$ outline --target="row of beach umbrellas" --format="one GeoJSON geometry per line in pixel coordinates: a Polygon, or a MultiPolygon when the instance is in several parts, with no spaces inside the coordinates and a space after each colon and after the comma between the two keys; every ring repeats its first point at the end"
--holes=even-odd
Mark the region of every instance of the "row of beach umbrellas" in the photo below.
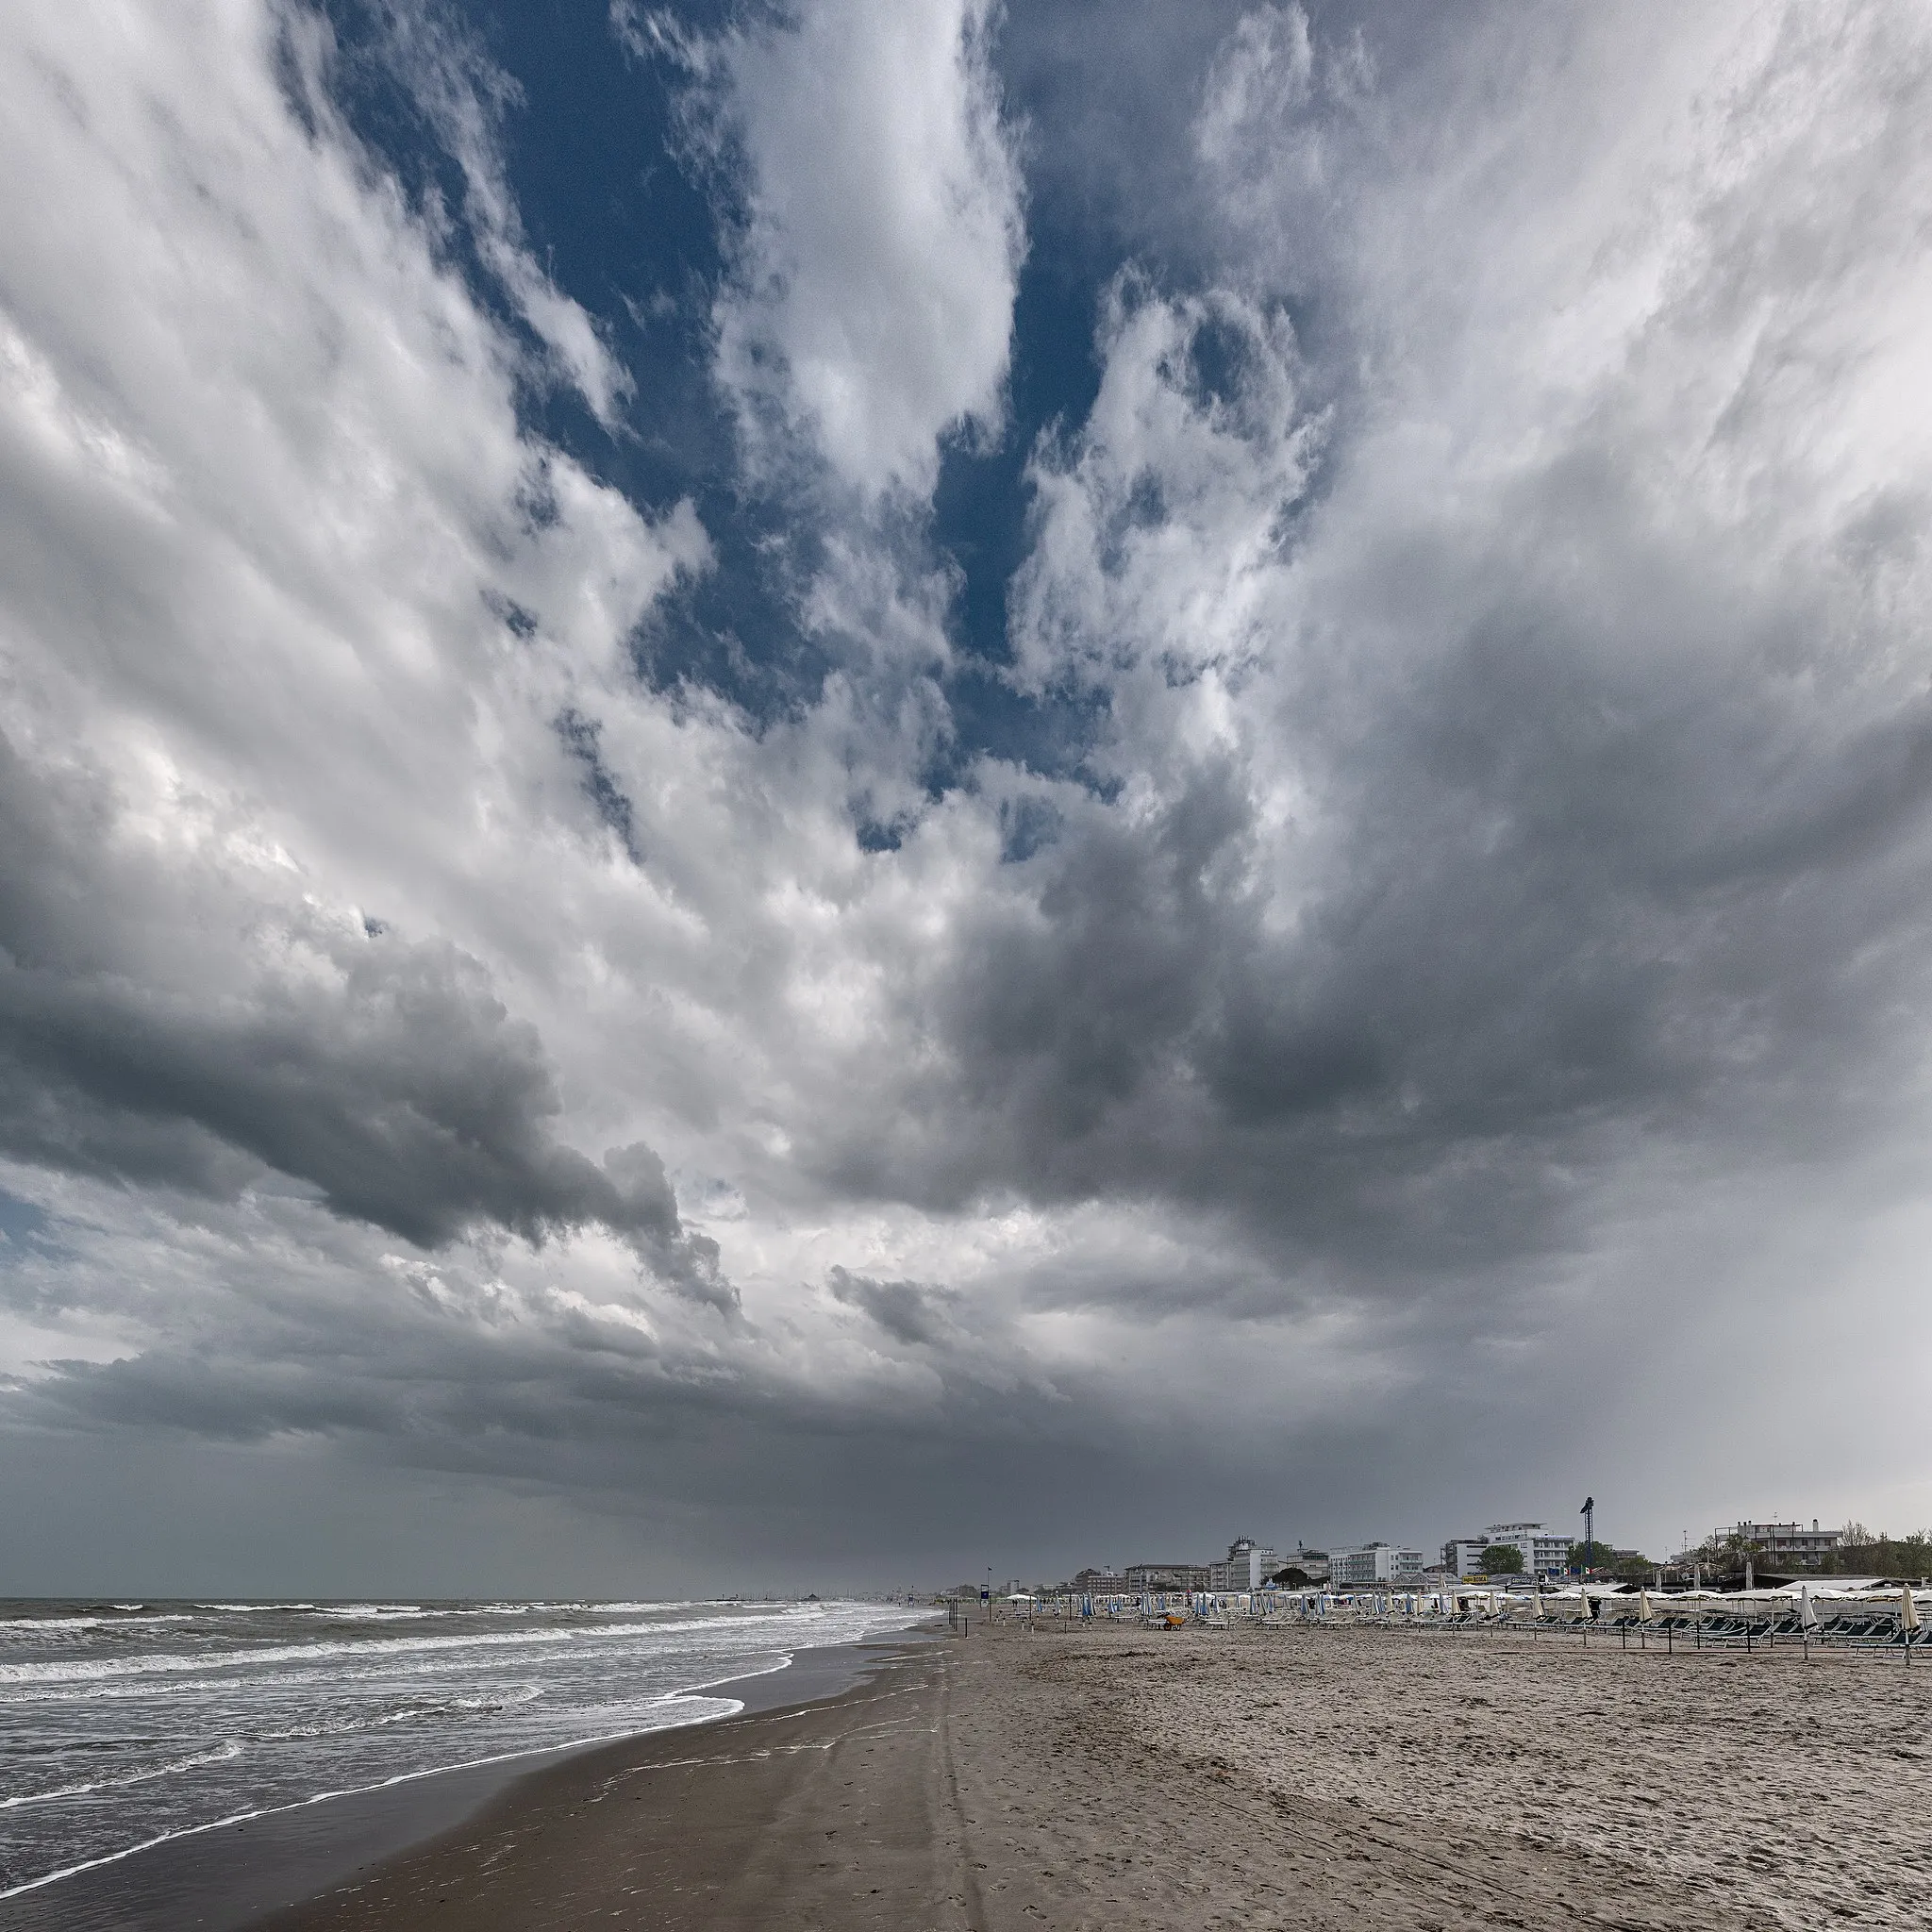
{"type": "MultiPolygon", "coordinates": [[[[1820,1602],[1834,1615],[1855,1608],[1897,1611],[1904,1630],[1916,1633],[1924,1624],[1917,1594],[1909,1585],[1891,1590],[1812,1588],[1807,1583],[1794,1588],[1747,1591],[1697,1591],[1657,1596],[1645,1586],[1633,1596],[1615,1589],[1587,1588],[1517,1593],[1489,1588],[1422,1592],[1267,1592],[1258,1607],[1291,1604],[1323,1617],[1332,1607],[1357,1609],[1366,1599],[1382,1614],[1458,1614],[1468,1609],[1500,1619],[1512,1607],[1525,1607],[1537,1622],[1570,1615],[1576,1621],[1597,1620],[1604,1607],[1633,1608],[1636,1622],[1649,1624],[1660,1614],[1702,1616],[1795,1610],[1796,1622],[1806,1631],[1820,1628],[1820,1602]]],[[[1248,1593],[1203,1598],[1158,1591],[1133,1601],[1152,1607],[1158,1595],[1161,1607],[1177,1598],[1200,1607],[1247,1610],[1257,1607],[1248,1593]]],[[[1124,1608],[1124,1600],[1083,1596],[1078,1602],[1087,1614],[1112,1604],[1124,1608]]]]}
{"type": "MultiPolygon", "coordinates": [[[[1690,1591],[1657,1598],[1646,1586],[1636,1592],[1633,1606],[1637,1622],[1652,1623],[1660,1613],[1703,1615],[1783,1610],[1794,1606],[1799,1627],[1811,1631],[1820,1627],[1819,1602],[1825,1601],[1833,1613],[1853,1607],[1897,1610],[1904,1630],[1916,1633],[1924,1622],[1917,1592],[1908,1585],[1895,1591],[1813,1591],[1807,1583],[1794,1590],[1734,1592],[1690,1591]]],[[[1582,1590],[1519,1594],[1489,1589],[1419,1593],[1374,1593],[1370,1598],[1391,1614],[1399,1603],[1404,1614],[1457,1613],[1466,1606],[1500,1619],[1510,1606],[1524,1606],[1539,1622],[1569,1611],[1578,1620],[1595,1619],[1604,1604],[1619,1607],[1632,1602],[1623,1591],[1582,1590]]],[[[1360,1594],[1302,1593],[1297,1600],[1324,1613],[1330,1602],[1358,1604],[1360,1594]]]]}

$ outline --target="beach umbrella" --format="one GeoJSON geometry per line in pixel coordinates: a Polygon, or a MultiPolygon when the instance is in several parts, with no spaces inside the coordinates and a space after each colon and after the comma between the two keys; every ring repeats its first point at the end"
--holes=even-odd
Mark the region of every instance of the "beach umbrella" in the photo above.
{"type": "Polygon", "coordinates": [[[1638,1603],[1638,1620],[1646,1623],[1652,1620],[1653,1614],[1652,1606],[1647,1588],[1640,1590],[1638,1603]]]}
{"type": "Polygon", "coordinates": [[[1915,1593],[1908,1583],[1902,1591],[1902,1626],[1907,1633],[1917,1631],[1921,1626],[1921,1619],[1917,1608],[1915,1593]]]}
{"type": "Polygon", "coordinates": [[[1533,1592],[1532,1602],[1533,1606],[1533,1614],[1536,1620],[1541,1621],[1544,1614],[1544,1607],[1542,1593],[1538,1590],[1533,1592]]]}
{"type": "Polygon", "coordinates": [[[1819,1619],[1807,1586],[1801,1586],[1798,1614],[1798,1620],[1802,1628],[1808,1631],[1818,1628],[1819,1619]]]}

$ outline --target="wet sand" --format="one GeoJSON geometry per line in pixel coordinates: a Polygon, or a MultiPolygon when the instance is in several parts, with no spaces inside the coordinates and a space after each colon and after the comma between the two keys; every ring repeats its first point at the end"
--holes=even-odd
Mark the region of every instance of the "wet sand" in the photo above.
{"type": "Polygon", "coordinates": [[[1872,1657],[1642,1652],[1528,1637],[1322,1628],[1043,1633],[976,1629],[970,1639],[937,1644],[833,1702],[610,1746],[525,1780],[457,1830],[305,1907],[264,1922],[264,1932],[435,1927],[481,1932],[605,1924],[647,1927],[958,1928],[1380,1927],[1433,1932],[1470,1924],[1535,1927],[1876,1927],[1932,1922],[1932,1674],[1872,1657]]]}
{"type": "Polygon", "coordinates": [[[264,1921],[264,1932],[357,1932],[424,1925],[487,1928],[611,1926],[907,1926],[906,1902],[931,1898],[948,1852],[932,1828],[946,1813],[937,1740],[944,1721],[950,1675],[931,1651],[882,1670],[873,1682],[822,1704],[729,1720],[606,1747],[528,1778],[455,1833],[297,1909],[264,1921]]]}

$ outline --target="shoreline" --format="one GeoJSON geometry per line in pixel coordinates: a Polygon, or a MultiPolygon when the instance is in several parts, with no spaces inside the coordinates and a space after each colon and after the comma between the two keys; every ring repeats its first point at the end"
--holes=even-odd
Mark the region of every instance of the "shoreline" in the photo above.
{"type": "Polygon", "coordinates": [[[402,1857],[449,1832],[525,1782],[600,1751],[655,1738],[684,1737],[744,1716],[833,1697],[864,1678],[881,1649],[897,1652],[931,1640],[933,1626],[924,1623],[862,1642],[797,1649],[776,1669],[683,1687],[674,1698],[733,1700],[741,1709],[724,1716],[699,1716],[644,1731],[612,1733],[459,1764],[399,1774],[390,1780],[194,1826],[47,1878],[0,1902],[2,1932],[236,1932],[256,1924],[266,1915],[318,1895],[348,1876],[402,1857]]]}
{"type": "MultiPolygon", "coordinates": [[[[866,1796],[805,1807],[804,1834],[817,1852],[883,1801],[901,1814],[882,1837],[868,1835],[864,1857],[873,1880],[892,1858],[913,1866],[912,1888],[924,1894],[928,1862],[926,1813],[921,1799],[934,1699],[947,1675],[943,1644],[874,1642],[860,1678],[834,1695],[744,1712],[703,1725],[635,1736],[532,1773],[450,1830],[298,1905],[258,1921],[249,1932],[402,1932],[425,1924],[494,1932],[590,1923],[711,1928],[741,1923],[723,1895],[751,1885],[760,1903],[741,1922],[765,1926],[773,1907],[797,1909],[799,1797],[829,1777],[846,1793],[865,1784],[866,1796]],[[846,1775],[850,1749],[868,1758],[866,1777],[846,1775]],[[896,1754],[886,1768],[869,1761],[879,1746],[896,1754]]],[[[842,1913],[781,1922],[858,1926],[874,1920],[842,1913]]],[[[894,1885],[894,1915],[877,1923],[901,1927],[894,1885]]],[[[864,1890],[876,1899],[890,1888],[872,1883],[864,1890]]]]}

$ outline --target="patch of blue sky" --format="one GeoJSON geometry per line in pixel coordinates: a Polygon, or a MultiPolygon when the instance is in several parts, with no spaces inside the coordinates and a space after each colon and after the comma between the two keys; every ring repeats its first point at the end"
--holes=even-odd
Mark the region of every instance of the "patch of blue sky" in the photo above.
{"type": "MultiPolygon", "coordinates": [[[[655,515],[689,497],[713,543],[714,566],[672,587],[633,640],[639,675],[656,689],[701,685],[763,724],[812,703],[842,645],[801,622],[803,597],[824,541],[810,508],[746,475],[730,408],[712,378],[713,303],[727,275],[732,207],[728,174],[691,156],[678,97],[689,77],[675,62],[638,58],[613,32],[608,0],[428,0],[431,17],[453,29],[492,109],[502,174],[532,258],[559,291],[580,305],[636,387],[608,426],[564,380],[526,383],[519,402],[529,428],[655,515]]],[[[956,658],[944,680],[952,728],[935,743],[924,784],[935,796],[959,782],[983,753],[1049,774],[1076,777],[1098,719],[1093,697],[1025,694],[1007,678],[1008,590],[1029,542],[1027,466],[1042,435],[1083,423],[1099,385],[1093,334],[1102,288],[1122,263],[1118,243],[1047,192],[1028,208],[1033,237],[1016,302],[1007,422],[999,439],[958,439],[944,451],[928,529],[933,550],[956,568],[958,589],[946,618],[956,658]]],[[[463,210],[465,177],[398,53],[391,12],[374,0],[325,0],[339,49],[333,79],[339,109],[421,205],[463,210]]],[[[538,345],[460,218],[447,224],[447,248],[481,300],[514,338],[538,345]]],[[[744,13],[744,8],[698,4],[664,9],[699,34],[744,13]]]]}
{"type": "Polygon", "coordinates": [[[37,1206],[0,1190],[0,1258],[31,1243],[37,1245],[44,1240],[51,1224],[49,1216],[37,1206]]]}
{"type": "MultiPolygon", "coordinates": [[[[518,403],[528,428],[654,515],[689,497],[715,547],[715,567],[677,585],[655,608],[634,643],[640,675],[659,689],[692,681],[715,691],[760,721],[793,710],[815,695],[830,659],[796,621],[796,591],[814,559],[815,534],[761,493],[746,489],[738,461],[734,423],[711,378],[711,306],[726,271],[720,185],[688,162],[678,119],[679,69],[628,54],[612,31],[607,0],[509,6],[470,2],[441,12],[475,54],[477,74],[509,83],[497,92],[499,161],[530,253],[558,289],[583,308],[636,387],[608,428],[568,382],[526,383],[518,403]]],[[[462,209],[464,177],[400,61],[387,11],[363,0],[327,0],[340,54],[334,78],[340,110],[419,204],[462,209]]],[[[459,219],[447,225],[448,252],[500,325],[534,349],[534,340],[459,219]]],[[[684,8],[694,28],[713,24],[723,8],[684,8]]]]}
{"type": "Polygon", "coordinates": [[[1054,775],[1074,775],[1094,723],[1095,701],[1091,695],[1037,697],[1019,691],[1002,674],[1012,661],[1008,633],[1010,584],[1027,551],[1032,494],[1025,475],[1041,438],[1084,423],[1098,391],[1100,368],[1093,339],[1101,290],[1114,266],[1080,262],[1085,251],[1057,246],[1058,237],[1041,231],[1037,211],[1034,245],[1021,275],[1015,307],[1008,424],[999,444],[989,448],[955,443],[945,452],[934,502],[934,540],[959,568],[960,586],[952,615],[959,654],[948,691],[957,734],[947,755],[960,764],[981,750],[1054,775]]]}

